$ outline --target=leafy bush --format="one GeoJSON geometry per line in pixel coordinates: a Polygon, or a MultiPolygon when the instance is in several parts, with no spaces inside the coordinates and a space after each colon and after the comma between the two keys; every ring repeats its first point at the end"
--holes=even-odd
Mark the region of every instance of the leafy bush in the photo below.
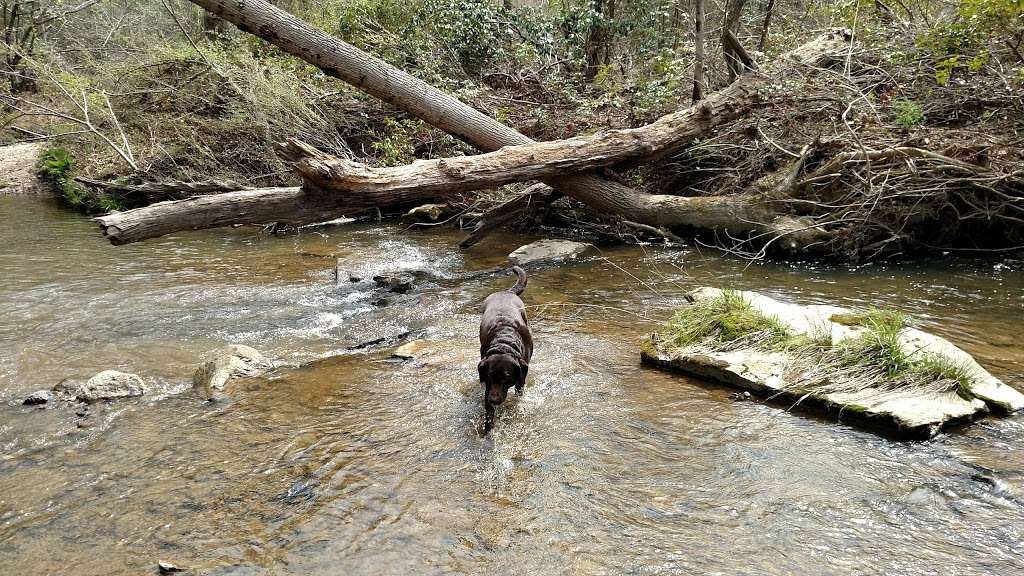
{"type": "Polygon", "coordinates": [[[45,150],[40,156],[39,168],[42,176],[56,188],[64,202],[73,208],[89,213],[109,212],[121,209],[122,204],[118,198],[109,195],[93,196],[82,186],[73,179],[72,174],[74,166],[72,155],[65,147],[53,147],[45,150]]]}
{"type": "Polygon", "coordinates": [[[894,102],[893,107],[897,124],[906,129],[911,129],[921,125],[924,121],[924,115],[919,104],[917,102],[909,100],[898,100],[894,102]]]}

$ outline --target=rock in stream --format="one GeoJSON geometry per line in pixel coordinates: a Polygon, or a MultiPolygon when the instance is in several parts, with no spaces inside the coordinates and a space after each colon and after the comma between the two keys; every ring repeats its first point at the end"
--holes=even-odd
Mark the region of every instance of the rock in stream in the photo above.
{"type": "Polygon", "coordinates": [[[135,374],[122,372],[114,370],[105,370],[95,375],[84,383],[62,381],[54,387],[53,391],[62,395],[75,397],[79,401],[90,403],[105,400],[142,396],[148,392],[148,388],[140,376],[135,374]]]}
{"type": "Polygon", "coordinates": [[[223,391],[228,381],[236,377],[252,377],[261,375],[274,367],[273,363],[267,359],[258,351],[248,346],[233,344],[208,353],[205,360],[196,370],[193,376],[193,388],[205,399],[209,400],[214,398],[216,392],[223,391]]]}
{"type": "Polygon", "coordinates": [[[551,265],[580,260],[587,256],[597,254],[597,249],[592,244],[558,239],[544,239],[520,247],[508,255],[508,259],[511,264],[526,267],[538,267],[546,265],[551,265]]]}
{"type": "Polygon", "coordinates": [[[23,401],[23,405],[43,405],[52,401],[54,397],[53,393],[48,390],[39,390],[27,396],[23,401]]]}
{"type": "MultiPolygon", "coordinates": [[[[787,386],[794,375],[794,358],[789,351],[761,349],[747,345],[717,350],[698,344],[679,348],[654,335],[645,340],[641,353],[642,362],[664,369],[677,371],[729,385],[763,396],[776,397],[790,402],[803,401],[857,422],[888,429],[902,436],[930,438],[949,425],[973,420],[991,411],[1005,414],[1024,408],[1024,395],[1003,383],[984,369],[968,354],[947,340],[907,326],[898,333],[898,345],[909,358],[931,356],[947,359],[969,374],[971,383],[967,390],[885,389],[872,387],[846,392],[801,392],[787,386]]],[[[735,291],[755,310],[782,323],[792,334],[809,336],[825,333],[833,344],[864,334],[867,328],[850,324],[843,319],[859,315],[849,309],[824,305],[800,305],[781,302],[754,292],[735,291]]],[[[724,292],[716,288],[700,288],[690,294],[689,299],[698,302],[719,298],[724,292]]]]}

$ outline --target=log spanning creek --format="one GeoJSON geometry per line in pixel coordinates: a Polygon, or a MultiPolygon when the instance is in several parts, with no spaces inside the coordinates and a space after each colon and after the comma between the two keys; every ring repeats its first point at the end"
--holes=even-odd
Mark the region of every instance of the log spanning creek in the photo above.
{"type": "Polygon", "coordinates": [[[899,442],[777,404],[731,400],[732,389],[641,367],[638,345],[696,285],[728,286],[798,302],[899,308],[974,355],[984,367],[1013,387],[1024,387],[1021,321],[1024,317],[1024,263],[958,261],[857,267],[746,262],[709,250],[604,246],[600,259],[533,272],[525,295],[537,344],[525,394],[502,406],[492,435],[480,437],[481,391],[476,376],[478,305],[488,293],[512,285],[512,276],[470,274],[503,265],[506,254],[529,238],[499,234],[460,254],[453,230],[410,231],[396,225],[348,225],[283,237],[258,236],[254,227],[188,233],[123,247],[110,246],[90,221],[39,199],[0,198],[0,352],[0,574],[149,574],[164,560],[197,574],[848,574],[951,575],[1024,574],[1024,415],[988,419],[925,442],[899,442]],[[202,354],[227,342],[252,346],[280,365],[270,376],[240,380],[225,400],[204,404],[190,382],[202,354]],[[24,397],[66,379],[85,379],[107,368],[140,374],[150,390],[145,396],[104,403],[22,406],[24,397]],[[430,270],[407,294],[385,295],[334,282],[335,262],[360,277],[393,270],[430,270]],[[428,341],[421,357],[403,362],[391,357],[395,344],[353,345],[403,335],[428,341]]]}

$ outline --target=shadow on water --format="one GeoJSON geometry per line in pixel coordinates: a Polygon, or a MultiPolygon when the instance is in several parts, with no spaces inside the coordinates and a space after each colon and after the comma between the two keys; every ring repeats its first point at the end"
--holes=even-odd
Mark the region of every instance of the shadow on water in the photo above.
{"type": "Polygon", "coordinates": [[[638,367],[636,344],[694,285],[728,285],[800,301],[900,307],[972,352],[997,375],[1020,387],[1024,360],[1016,336],[1024,305],[1020,262],[879,265],[859,269],[743,262],[696,250],[605,248],[602,260],[533,274],[526,294],[538,346],[526,392],[502,407],[492,435],[480,437],[481,393],[475,379],[477,306],[486,294],[511,284],[511,277],[467,274],[493,269],[523,238],[498,235],[461,254],[450,231],[409,232],[393,226],[336,228],[284,238],[260,237],[250,228],[193,233],[117,248],[106,245],[87,221],[36,201],[0,198],[0,213],[22,219],[35,236],[0,229],[0,402],[0,572],[7,574],[151,574],[160,558],[209,574],[616,574],[629,573],[1000,574],[1024,571],[1024,469],[1022,416],[989,420],[926,443],[901,443],[764,404],[729,400],[730,390],[638,367]],[[74,408],[22,408],[20,397],[68,377],[86,377],[106,367],[134,371],[148,378],[155,395],[92,408],[91,427],[79,428],[74,408]],[[230,400],[204,405],[188,388],[198,354],[226,341],[251,345],[296,368],[237,383],[230,400]],[[337,260],[362,277],[395,268],[433,271],[413,293],[380,307],[376,295],[332,285],[337,260]],[[400,363],[379,347],[349,350],[354,344],[409,333],[430,342],[425,356],[400,363]]]}

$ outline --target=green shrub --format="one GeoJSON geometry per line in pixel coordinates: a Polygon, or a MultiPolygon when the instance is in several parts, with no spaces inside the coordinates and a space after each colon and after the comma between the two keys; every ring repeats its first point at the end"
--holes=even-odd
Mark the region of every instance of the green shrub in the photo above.
{"type": "Polygon", "coordinates": [[[109,195],[93,196],[89,191],[74,180],[72,174],[74,167],[73,157],[67,149],[62,147],[53,147],[45,150],[41,155],[39,164],[40,174],[55,187],[63,201],[73,208],[88,213],[110,212],[122,209],[122,203],[120,199],[109,195]]]}
{"type": "Polygon", "coordinates": [[[920,106],[917,102],[910,100],[898,100],[893,103],[893,108],[895,115],[896,123],[905,129],[912,129],[924,123],[924,115],[920,106]]]}
{"type": "Polygon", "coordinates": [[[374,141],[370,144],[377,156],[378,162],[384,166],[396,166],[411,163],[415,158],[415,146],[412,137],[420,126],[422,126],[422,122],[417,120],[398,120],[388,117],[383,120],[383,127],[373,133],[374,141]]]}

